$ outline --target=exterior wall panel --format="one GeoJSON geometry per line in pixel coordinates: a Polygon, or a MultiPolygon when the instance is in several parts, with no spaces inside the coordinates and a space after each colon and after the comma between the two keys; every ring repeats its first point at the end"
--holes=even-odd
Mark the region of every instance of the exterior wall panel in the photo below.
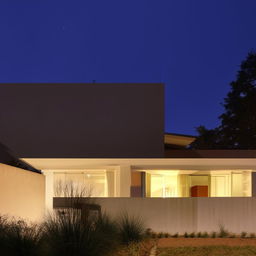
{"type": "Polygon", "coordinates": [[[25,158],[100,158],[157,157],[164,157],[164,88],[162,84],[0,84],[0,142],[4,143],[20,157],[25,158]]]}
{"type": "Polygon", "coordinates": [[[117,216],[124,211],[127,211],[130,215],[139,216],[145,221],[147,227],[159,232],[166,232],[184,234],[184,232],[205,232],[219,231],[220,225],[223,225],[228,231],[236,233],[247,232],[255,232],[256,228],[256,198],[250,197],[252,198],[163,198],[111,198],[99,199],[96,201],[102,205],[102,210],[114,216],[117,216]]]}
{"type": "Polygon", "coordinates": [[[3,215],[7,214],[9,216],[20,217],[25,219],[34,221],[41,220],[44,214],[45,206],[45,179],[44,175],[25,170],[2,164],[0,164],[0,214],[3,215]]]}

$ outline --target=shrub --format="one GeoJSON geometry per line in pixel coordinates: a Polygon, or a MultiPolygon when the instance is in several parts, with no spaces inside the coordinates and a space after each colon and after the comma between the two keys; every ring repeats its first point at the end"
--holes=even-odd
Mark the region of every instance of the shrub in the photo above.
{"type": "Polygon", "coordinates": [[[255,238],[256,237],[255,233],[250,233],[249,236],[251,238],[255,238]]]}
{"type": "Polygon", "coordinates": [[[189,234],[189,236],[190,238],[194,238],[195,236],[195,232],[193,232],[189,234]]]}
{"type": "Polygon", "coordinates": [[[174,238],[175,238],[179,237],[179,233],[176,233],[171,236],[174,238]]]}
{"type": "Polygon", "coordinates": [[[203,238],[208,238],[209,236],[210,235],[206,232],[203,232],[202,235],[203,238]]]}
{"type": "Polygon", "coordinates": [[[142,241],[145,236],[146,232],[143,221],[142,222],[141,218],[133,216],[130,216],[126,213],[124,213],[119,217],[118,222],[118,226],[120,239],[122,244],[127,245],[134,242],[138,242],[142,241]]]}
{"type": "Polygon", "coordinates": [[[188,238],[189,236],[187,232],[184,233],[184,238],[188,238]]]}
{"type": "Polygon", "coordinates": [[[44,243],[46,250],[45,255],[54,256],[62,255],[63,256],[77,256],[75,255],[84,256],[82,255],[90,256],[107,255],[111,253],[116,249],[118,244],[117,228],[114,222],[105,215],[101,216],[96,220],[88,217],[82,220],[80,210],[71,208],[66,211],[64,215],[56,213],[48,217],[44,224],[44,243]]]}
{"type": "Polygon", "coordinates": [[[229,236],[229,238],[235,238],[237,236],[233,233],[232,232],[229,236]]]}
{"type": "Polygon", "coordinates": [[[225,238],[229,236],[229,232],[225,229],[224,225],[220,225],[219,227],[219,231],[218,236],[221,238],[225,238]]]}
{"type": "Polygon", "coordinates": [[[198,232],[196,236],[199,238],[203,237],[202,236],[202,233],[200,232],[198,232]]]}
{"type": "Polygon", "coordinates": [[[164,237],[164,233],[163,232],[159,232],[161,233],[158,233],[157,237],[159,238],[163,238],[164,237]]]}
{"type": "Polygon", "coordinates": [[[167,238],[171,237],[170,236],[170,234],[168,233],[164,233],[164,237],[167,238]]]}
{"type": "Polygon", "coordinates": [[[41,229],[39,225],[32,224],[28,224],[23,220],[9,220],[5,217],[0,217],[0,255],[9,255],[30,256],[34,256],[41,255],[41,238],[42,234],[41,229]]]}
{"type": "Polygon", "coordinates": [[[153,232],[152,232],[150,237],[153,238],[157,238],[157,233],[153,232]]]}
{"type": "Polygon", "coordinates": [[[8,228],[8,224],[7,217],[5,216],[0,216],[0,253],[1,251],[1,247],[2,249],[5,243],[6,236],[6,232],[8,228]]]}
{"type": "Polygon", "coordinates": [[[241,232],[240,238],[241,237],[242,238],[246,238],[247,236],[247,232],[241,232]]]}
{"type": "Polygon", "coordinates": [[[211,238],[216,238],[217,237],[217,233],[215,232],[213,232],[210,234],[211,238]]]}
{"type": "Polygon", "coordinates": [[[151,237],[151,236],[153,232],[151,228],[147,228],[145,232],[145,235],[149,237],[151,237]]]}

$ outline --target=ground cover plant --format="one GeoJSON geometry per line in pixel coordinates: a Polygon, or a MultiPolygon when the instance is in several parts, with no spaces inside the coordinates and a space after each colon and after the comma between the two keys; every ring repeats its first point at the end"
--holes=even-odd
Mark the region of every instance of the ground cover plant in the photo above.
{"type": "Polygon", "coordinates": [[[150,256],[151,250],[156,244],[156,241],[152,240],[145,239],[145,240],[139,242],[135,242],[131,243],[128,245],[121,248],[121,250],[119,250],[117,254],[113,255],[114,256],[150,256]]]}

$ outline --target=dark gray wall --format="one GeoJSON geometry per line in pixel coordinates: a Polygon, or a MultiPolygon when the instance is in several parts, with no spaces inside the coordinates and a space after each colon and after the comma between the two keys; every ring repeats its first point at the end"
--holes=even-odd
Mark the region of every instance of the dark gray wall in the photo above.
{"type": "Polygon", "coordinates": [[[164,86],[160,84],[0,84],[0,142],[5,144],[20,157],[35,158],[88,157],[163,157],[164,153],[163,137],[164,133],[164,86]]]}

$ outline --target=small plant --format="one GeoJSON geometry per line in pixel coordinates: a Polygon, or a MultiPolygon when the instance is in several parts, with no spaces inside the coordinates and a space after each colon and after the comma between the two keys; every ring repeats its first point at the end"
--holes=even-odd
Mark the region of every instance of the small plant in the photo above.
{"type": "Polygon", "coordinates": [[[147,228],[145,232],[145,235],[149,237],[150,237],[152,233],[153,233],[151,228],[147,228]]]}
{"type": "Polygon", "coordinates": [[[247,236],[247,232],[241,232],[240,238],[241,237],[242,238],[246,238],[247,236]]]}
{"type": "Polygon", "coordinates": [[[196,236],[199,238],[203,237],[202,236],[202,233],[200,232],[198,232],[196,236]]]}
{"type": "Polygon", "coordinates": [[[221,238],[225,238],[229,236],[229,232],[225,229],[224,225],[220,225],[219,230],[219,234],[217,235],[221,238]]]}
{"type": "Polygon", "coordinates": [[[157,238],[157,233],[153,232],[152,232],[150,237],[154,239],[155,238],[157,238]]]}
{"type": "Polygon", "coordinates": [[[232,233],[231,234],[230,233],[228,237],[231,238],[236,238],[236,234],[232,233]]]}
{"type": "Polygon", "coordinates": [[[163,238],[164,237],[164,233],[163,232],[159,232],[161,233],[158,233],[157,237],[159,238],[163,238]]]}
{"type": "Polygon", "coordinates": [[[171,237],[170,236],[170,234],[168,233],[164,233],[164,237],[167,238],[171,237]]]}
{"type": "Polygon", "coordinates": [[[210,235],[206,232],[203,232],[202,234],[202,238],[208,238],[209,236],[210,235]]]}
{"type": "Polygon", "coordinates": [[[210,235],[211,238],[216,238],[217,237],[217,233],[216,232],[212,232],[210,235]]]}
{"type": "Polygon", "coordinates": [[[193,232],[189,234],[190,239],[191,238],[195,238],[195,232],[193,232]]]}
{"type": "Polygon", "coordinates": [[[251,238],[255,238],[256,237],[255,233],[250,233],[249,236],[251,238]]]}
{"type": "Polygon", "coordinates": [[[189,236],[189,235],[186,231],[184,234],[184,238],[188,238],[189,236]]]}
{"type": "Polygon", "coordinates": [[[171,236],[174,238],[178,238],[179,237],[179,233],[176,233],[171,236]]]}

